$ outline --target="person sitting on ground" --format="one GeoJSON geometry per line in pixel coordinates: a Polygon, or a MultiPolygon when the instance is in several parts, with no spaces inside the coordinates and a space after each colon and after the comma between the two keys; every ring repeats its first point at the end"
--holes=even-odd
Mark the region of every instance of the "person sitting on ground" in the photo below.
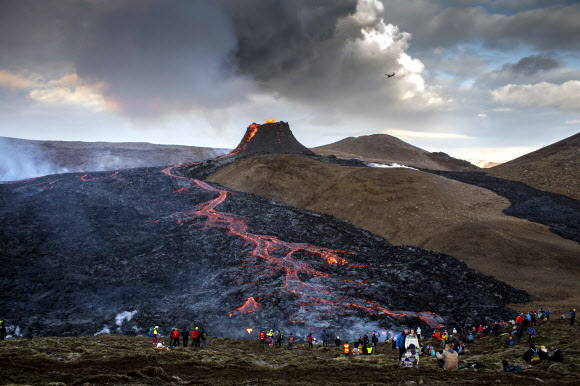
{"type": "Polygon", "coordinates": [[[414,329],[411,329],[410,333],[405,337],[405,349],[408,349],[411,344],[413,344],[417,349],[419,346],[419,340],[416,334],[414,329]]]}
{"type": "Polygon", "coordinates": [[[469,343],[473,343],[474,341],[473,335],[472,333],[468,333],[470,334],[468,335],[466,340],[468,344],[469,343]]]}
{"type": "Polygon", "coordinates": [[[166,345],[162,342],[158,342],[155,348],[157,350],[164,351],[168,349],[166,345]]]}
{"type": "Polygon", "coordinates": [[[549,359],[549,355],[548,351],[545,346],[541,346],[540,351],[539,349],[538,355],[540,360],[547,360],[549,359]]]}
{"type": "Polygon", "coordinates": [[[448,370],[454,370],[458,368],[458,353],[452,349],[451,349],[446,346],[445,350],[441,353],[437,353],[436,356],[439,367],[448,370]]]}
{"type": "Polygon", "coordinates": [[[506,345],[511,346],[513,346],[515,342],[513,340],[511,336],[507,339],[506,340],[506,345]]]}
{"type": "Polygon", "coordinates": [[[507,360],[503,359],[502,361],[503,369],[504,372],[516,372],[521,371],[524,369],[520,366],[514,365],[510,365],[507,360]]]}
{"type": "Polygon", "coordinates": [[[566,363],[566,361],[564,359],[563,352],[559,349],[554,349],[554,347],[553,347],[550,349],[554,352],[553,353],[548,359],[555,362],[562,363],[566,363]]]}
{"type": "Polygon", "coordinates": [[[408,348],[404,355],[404,357],[400,362],[400,366],[418,368],[419,360],[419,355],[414,344],[411,344],[408,348]]]}
{"type": "Polygon", "coordinates": [[[538,351],[534,344],[530,344],[530,348],[524,352],[523,357],[523,359],[527,362],[529,362],[539,360],[539,356],[538,351]]]}

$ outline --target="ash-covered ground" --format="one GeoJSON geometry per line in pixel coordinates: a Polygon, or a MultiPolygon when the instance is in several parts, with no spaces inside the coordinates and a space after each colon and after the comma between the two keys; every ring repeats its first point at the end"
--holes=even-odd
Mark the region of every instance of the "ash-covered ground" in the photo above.
{"type": "Polygon", "coordinates": [[[24,327],[31,326],[41,335],[80,335],[108,331],[128,334],[146,332],[151,325],[184,327],[203,326],[215,336],[244,337],[247,329],[282,328],[299,336],[327,326],[339,331],[356,333],[363,325],[385,328],[403,324],[455,325],[509,317],[514,314],[504,304],[529,301],[528,295],[490,277],[479,274],[452,257],[414,248],[392,246],[385,240],[335,218],[282,205],[260,196],[230,191],[215,184],[207,184],[195,179],[195,168],[187,170],[187,176],[175,168],[151,168],[92,174],[69,174],[50,176],[0,186],[0,236],[2,271],[0,286],[3,290],[3,310],[11,325],[24,327]]]}

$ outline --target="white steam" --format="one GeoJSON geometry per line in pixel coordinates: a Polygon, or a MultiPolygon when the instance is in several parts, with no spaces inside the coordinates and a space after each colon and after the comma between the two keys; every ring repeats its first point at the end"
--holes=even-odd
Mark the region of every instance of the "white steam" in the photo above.
{"type": "Polygon", "coordinates": [[[19,180],[41,176],[68,172],[67,168],[60,168],[48,161],[42,149],[30,142],[23,144],[13,141],[9,139],[0,137],[0,182],[19,180]]]}

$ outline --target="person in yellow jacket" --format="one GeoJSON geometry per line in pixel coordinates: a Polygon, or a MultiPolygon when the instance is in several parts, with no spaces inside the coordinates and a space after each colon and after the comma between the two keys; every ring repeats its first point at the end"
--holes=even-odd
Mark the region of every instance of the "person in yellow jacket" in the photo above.
{"type": "Polygon", "coordinates": [[[159,326],[155,326],[153,332],[153,345],[157,346],[158,332],[159,326]]]}
{"type": "Polygon", "coordinates": [[[273,347],[273,337],[274,335],[273,330],[269,330],[268,334],[266,335],[268,335],[269,345],[271,347],[273,347]]]}

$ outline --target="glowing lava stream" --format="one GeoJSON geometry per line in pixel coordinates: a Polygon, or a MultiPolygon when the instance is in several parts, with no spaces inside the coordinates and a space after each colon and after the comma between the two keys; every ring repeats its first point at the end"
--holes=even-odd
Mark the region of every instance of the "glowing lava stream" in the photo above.
{"type": "MultiPolygon", "coordinates": [[[[297,250],[319,255],[321,259],[329,265],[336,264],[357,268],[366,267],[353,265],[339,255],[351,253],[300,243],[292,243],[281,240],[274,236],[252,234],[248,230],[248,226],[244,219],[233,214],[215,211],[215,208],[225,200],[230,192],[216,188],[202,181],[172,174],[172,169],[182,165],[176,164],[161,171],[170,177],[191,180],[195,185],[176,190],[172,193],[182,193],[192,188],[197,187],[207,191],[217,193],[217,197],[207,202],[199,204],[199,209],[177,213],[165,217],[165,219],[175,219],[179,222],[190,220],[203,216],[207,218],[203,226],[227,229],[229,233],[245,239],[249,244],[254,246],[252,254],[255,259],[261,258],[265,261],[254,267],[258,269],[262,267],[271,272],[268,277],[284,269],[286,276],[284,290],[300,297],[301,310],[313,307],[324,308],[324,312],[338,316],[344,316],[347,309],[363,311],[369,314],[381,317],[389,316],[400,319],[413,318],[419,318],[431,327],[439,327],[442,320],[439,316],[429,312],[390,311],[376,302],[352,297],[335,295],[332,287],[321,284],[308,284],[299,279],[298,274],[338,281],[329,274],[315,269],[312,264],[302,261],[294,260],[292,256],[297,250]]],[[[230,318],[237,313],[242,314],[250,310],[254,311],[258,305],[253,298],[248,298],[246,304],[230,313],[230,318]]],[[[289,319],[295,324],[294,315],[289,319]]]]}

